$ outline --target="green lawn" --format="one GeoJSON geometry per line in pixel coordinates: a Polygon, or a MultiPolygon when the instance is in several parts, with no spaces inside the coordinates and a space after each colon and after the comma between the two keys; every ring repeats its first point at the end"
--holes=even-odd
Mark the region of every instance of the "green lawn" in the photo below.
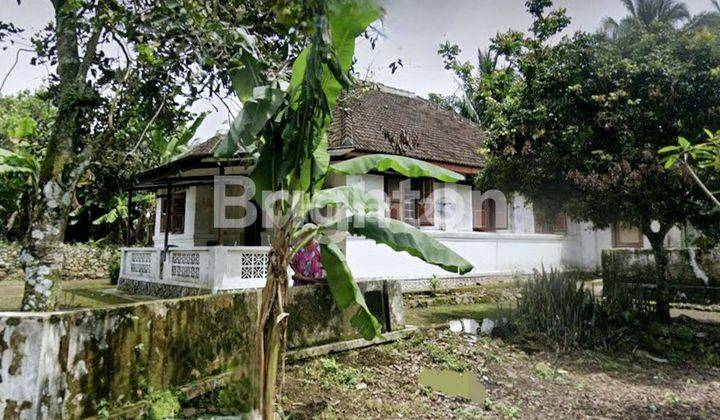
{"type": "Polygon", "coordinates": [[[407,324],[418,326],[428,326],[438,324],[446,323],[451,320],[461,319],[465,318],[474,319],[480,322],[486,317],[495,318],[502,312],[497,303],[481,303],[477,304],[444,305],[413,308],[406,309],[405,314],[405,320],[407,324]]]}
{"type": "MultiPolygon", "coordinates": [[[[148,296],[128,295],[118,291],[106,278],[97,280],[67,281],[61,282],[61,290],[59,298],[59,309],[64,310],[82,308],[96,308],[156,299],[148,296]]],[[[21,303],[24,285],[23,281],[0,281],[0,311],[17,311],[21,303]]]]}

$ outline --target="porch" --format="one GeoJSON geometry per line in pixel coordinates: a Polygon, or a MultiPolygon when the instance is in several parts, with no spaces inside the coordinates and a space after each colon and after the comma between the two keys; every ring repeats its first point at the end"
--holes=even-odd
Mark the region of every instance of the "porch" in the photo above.
{"type": "Polygon", "coordinates": [[[147,286],[158,285],[189,289],[184,295],[189,294],[216,293],[221,291],[260,287],[264,286],[267,273],[268,255],[270,247],[264,246],[209,246],[201,247],[168,248],[167,252],[159,248],[121,248],[120,286],[129,281],[147,283],[147,286]]]}

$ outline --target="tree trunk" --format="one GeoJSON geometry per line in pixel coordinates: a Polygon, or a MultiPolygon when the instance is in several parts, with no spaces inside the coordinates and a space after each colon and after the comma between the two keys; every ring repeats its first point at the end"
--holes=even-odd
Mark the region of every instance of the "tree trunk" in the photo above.
{"type": "Polygon", "coordinates": [[[263,290],[258,332],[259,382],[261,392],[260,401],[260,409],[263,419],[267,420],[275,418],[275,406],[278,384],[278,372],[283,370],[283,360],[285,348],[288,315],[284,310],[284,306],[288,284],[288,267],[290,258],[292,230],[294,225],[290,220],[274,230],[269,258],[267,282],[263,290]]]}
{"type": "Polygon", "coordinates": [[[655,290],[656,312],[656,316],[658,320],[664,323],[668,323],[671,319],[670,314],[669,305],[671,298],[667,275],[667,271],[668,259],[664,244],[664,239],[669,229],[661,227],[658,233],[653,232],[648,227],[645,234],[648,238],[651,244],[656,268],[656,286],[655,290]]]}
{"type": "Polygon", "coordinates": [[[73,7],[67,5],[65,1],[55,0],[53,4],[55,8],[58,68],[57,105],[57,114],[41,167],[37,186],[31,200],[28,228],[22,243],[20,261],[25,273],[25,286],[21,309],[27,311],[44,311],[54,309],[57,297],[55,293],[62,269],[61,246],[76,184],[87,166],[78,153],[77,141],[79,137],[85,85],[85,76],[79,59],[77,18],[73,7]]]}

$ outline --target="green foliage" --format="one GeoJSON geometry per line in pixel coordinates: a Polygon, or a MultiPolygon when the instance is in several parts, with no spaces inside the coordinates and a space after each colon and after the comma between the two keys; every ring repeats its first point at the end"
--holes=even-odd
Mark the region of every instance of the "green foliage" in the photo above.
{"type": "Polygon", "coordinates": [[[217,403],[222,412],[233,415],[237,415],[243,413],[249,413],[252,409],[251,398],[252,400],[252,386],[249,380],[246,378],[238,381],[233,381],[219,391],[217,395],[217,403]]]}
{"type": "Polygon", "coordinates": [[[149,398],[150,403],[147,414],[148,418],[152,420],[160,420],[169,418],[173,418],[179,415],[181,407],[178,396],[175,392],[168,390],[165,391],[152,393],[149,398]]]}
{"type": "Polygon", "coordinates": [[[336,208],[340,207],[355,214],[362,214],[376,212],[384,214],[387,209],[387,203],[379,199],[366,190],[350,186],[338,186],[340,187],[329,188],[318,191],[313,197],[310,204],[311,209],[318,208],[336,208]]]}
{"type": "MultiPolygon", "coordinates": [[[[520,193],[549,216],[565,211],[576,221],[588,221],[600,230],[618,222],[639,227],[657,251],[663,247],[663,238],[672,226],[685,223],[688,216],[698,229],[718,224],[720,214],[704,214],[703,193],[683,171],[665,169],[657,151],[682,136],[691,139],[705,128],[720,129],[720,78],[717,71],[720,66],[720,34],[703,28],[681,31],[663,26],[622,31],[615,39],[579,32],[556,43],[544,42],[566,24],[562,11],[546,12],[551,2],[528,2],[528,8],[535,19],[533,38],[512,30],[493,39],[491,49],[498,52],[510,70],[494,72],[500,79],[512,75],[508,83],[483,86],[488,89],[478,92],[484,97],[483,124],[487,132],[486,167],[477,179],[479,190],[497,189],[520,193]],[[653,221],[660,223],[660,230],[650,229],[653,221]]],[[[657,282],[658,315],[668,319],[665,275],[658,275],[657,282]]],[[[664,273],[663,260],[657,258],[658,272],[664,273]]]]}
{"type": "Polygon", "coordinates": [[[327,277],[328,285],[338,307],[342,311],[347,311],[354,310],[355,312],[351,319],[351,323],[361,334],[366,340],[370,340],[380,335],[381,329],[381,325],[368,309],[363,296],[351,273],[344,255],[336,245],[331,244],[321,244],[321,262],[327,273],[327,277]]]}
{"type": "Polygon", "coordinates": [[[343,387],[353,387],[362,382],[369,382],[373,380],[371,373],[361,368],[360,369],[350,366],[346,366],[340,363],[334,358],[321,358],[315,360],[304,367],[304,373],[312,380],[318,381],[324,388],[343,387]]]}
{"type": "Polygon", "coordinates": [[[420,160],[399,156],[379,154],[373,154],[354,158],[335,163],[330,166],[330,172],[339,173],[347,175],[357,175],[366,174],[374,171],[383,172],[393,171],[401,175],[412,178],[433,178],[439,181],[453,183],[465,180],[464,176],[449,170],[420,160]]]}
{"type": "Polygon", "coordinates": [[[587,343],[594,334],[595,323],[599,310],[599,306],[591,292],[582,288],[578,283],[577,279],[555,271],[536,273],[533,278],[520,284],[521,296],[517,302],[517,307],[514,313],[517,323],[523,331],[542,334],[547,337],[561,349],[565,350],[582,343],[587,343]]]}
{"type": "Polygon", "coordinates": [[[641,329],[648,324],[652,310],[650,306],[628,293],[603,302],[593,296],[591,291],[583,288],[582,283],[576,275],[554,271],[547,271],[535,272],[531,279],[519,284],[520,296],[517,300],[515,308],[510,310],[512,320],[522,336],[531,337],[539,337],[554,345],[557,350],[565,351],[579,347],[592,348],[597,347],[610,348],[641,329]]]}
{"type": "Polygon", "coordinates": [[[121,267],[121,260],[118,252],[116,254],[109,264],[108,271],[109,269],[109,276],[110,284],[117,285],[119,280],[119,276],[121,267]]]}
{"type": "Polygon", "coordinates": [[[461,372],[468,370],[471,368],[470,364],[460,356],[434,343],[431,342],[424,345],[425,350],[432,361],[446,368],[454,371],[461,372]]]}

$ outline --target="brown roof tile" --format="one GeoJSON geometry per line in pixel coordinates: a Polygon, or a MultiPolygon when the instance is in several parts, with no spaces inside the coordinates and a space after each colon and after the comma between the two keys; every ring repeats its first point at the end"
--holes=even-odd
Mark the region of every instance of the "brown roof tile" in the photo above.
{"type": "Polygon", "coordinates": [[[395,154],[425,160],[475,167],[483,167],[483,160],[478,151],[485,138],[484,132],[474,123],[413,94],[379,85],[370,85],[356,88],[340,100],[335,110],[329,133],[329,140],[331,148],[350,148],[355,151],[395,154]]]}
{"type": "MultiPolygon", "coordinates": [[[[484,132],[474,123],[413,94],[379,85],[366,85],[354,89],[340,100],[333,114],[333,118],[329,131],[330,148],[345,148],[359,152],[396,154],[425,160],[479,168],[483,166],[483,159],[477,152],[485,138],[484,132]]],[[[213,155],[226,134],[219,134],[195,146],[181,157],[204,157],[213,155]]]]}

